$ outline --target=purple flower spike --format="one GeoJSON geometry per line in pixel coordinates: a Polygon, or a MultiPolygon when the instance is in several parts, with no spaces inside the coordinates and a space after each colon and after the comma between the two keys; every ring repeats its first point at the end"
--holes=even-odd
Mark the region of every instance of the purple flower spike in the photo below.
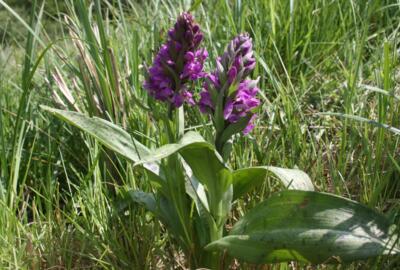
{"type": "Polygon", "coordinates": [[[188,13],[183,13],[178,18],[173,28],[168,31],[168,39],[166,44],[162,45],[153,62],[152,66],[148,71],[148,76],[143,86],[151,96],[158,100],[170,103],[176,108],[182,106],[185,102],[191,105],[195,104],[191,94],[187,89],[186,84],[190,82],[206,76],[203,70],[203,66],[208,54],[206,50],[198,48],[203,38],[199,25],[195,24],[192,15],[188,13]]]}
{"type": "MultiPolygon", "coordinates": [[[[256,60],[253,56],[252,45],[252,39],[246,34],[241,34],[233,39],[228,45],[226,50],[222,56],[217,58],[217,69],[206,77],[207,81],[203,86],[203,90],[200,94],[200,100],[198,104],[201,112],[214,114],[217,104],[213,104],[212,96],[219,96],[223,90],[223,119],[225,122],[225,128],[230,124],[236,123],[245,117],[250,119],[246,127],[243,132],[246,136],[254,127],[254,121],[256,116],[253,112],[256,107],[260,105],[260,101],[256,98],[259,91],[257,86],[258,80],[251,80],[246,78],[254,68],[256,64],[256,60]]],[[[216,115],[213,117],[220,117],[216,115]]]]}

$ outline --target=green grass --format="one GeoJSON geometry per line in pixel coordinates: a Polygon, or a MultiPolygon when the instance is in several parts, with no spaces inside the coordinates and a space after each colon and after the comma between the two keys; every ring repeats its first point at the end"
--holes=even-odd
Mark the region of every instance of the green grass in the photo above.
{"type": "MultiPolygon", "coordinates": [[[[387,215],[395,224],[400,224],[400,137],[396,129],[400,129],[400,66],[398,60],[398,19],[400,15],[400,5],[395,0],[347,1],[282,1],[278,0],[214,1],[116,1],[73,1],[60,9],[55,1],[48,0],[44,7],[40,2],[31,6],[33,12],[5,9],[5,1],[0,1],[0,19],[14,24],[1,24],[0,65],[0,269],[79,269],[83,268],[134,269],[182,268],[184,264],[182,253],[163,227],[151,214],[129,200],[127,190],[136,187],[149,192],[153,188],[126,160],[101,147],[95,140],[40,110],[39,104],[79,111],[104,118],[122,126],[144,144],[154,147],[160,144],[156,139],[163,129],[156,120],[166,109],[150,99],[142,86],[145,66],[149,65],[177,14],[191,8],[205,35],[205,43],[210,55],[210,64],[222,52],[226,43],[236,34],[245,31],[252,35],[258,63],[253,76],[259,76],[262,102],[255,130],[248,137],[236,138],[232,163],[236,167],[266,164],[302,169],[309,174],[318,190],[338,194],[364,203],[387,215]],[[33,18],[20,17],[21,12],[35,14],[33,18]],[[361,117],[370,121],[361,121],[345,115],[361,117]]],[[[400,256],[388,258],[378,258],[341,266],[316,266],[316,269],[400,269],[400,256]]],[[[233,220],[278,188],[267,178],[265,185],[235,206],[233,220]]],[[[189,109],[188,122],[207,137],[211,135],[211,127],[207,125],[207,120],[194,109],[189,109]]],[[[292,269],[286,263],[259,269],[292,269]]],[[[243,269],[257,269],[247,265],[241,264],[243,269]]]]}

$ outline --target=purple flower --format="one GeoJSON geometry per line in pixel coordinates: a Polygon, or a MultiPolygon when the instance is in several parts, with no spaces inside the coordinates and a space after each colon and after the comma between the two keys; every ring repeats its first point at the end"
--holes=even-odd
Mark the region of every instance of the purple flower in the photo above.
{"type": "Polygon", "coordinates": [[[243,131],[243,134],[246,135],[250,133],[254,128],[255,127],[254,122],[254,121],[256,117],[256,115],[254,114],[249,121],[247,125],[243,131]]]}
{"type": "Polygon", "coordinates": [[[228,98],[225,104],[224,111],[224,119],[229,121],[231,123],[235,123],[240,120],[240,119],[249,115],[249,112],[251,115],[252,110],[258,106],[259,106],[260,102],[256,97],[259,90],[255,85],[255,81],[249,80],[245,80],[239,84],[237,92],[234,98],[228,98]]]}
{"type": "MultiPolygon", "coordinates": [[[[254,121],[256,116],[253,112],[256,107],[261,103],[257,98],[259,90],[257,86],[258,80],[251,80],[246,78],[254,68],[256,63],[252,49],[252,39],[246,34],[241,34],[233,39],[222,56],[217,59],[217,69],[212,73],[207,75],[206,81],[203,85],[203,89],[200,95],[200,99],[198,104],[201,112],[215,114],[218,97],[223,91],[223,101],[221,105],[223,106],[223,118],[225,122],[225,127],[230,124],[235,123],[246,116],[250,118],[245,129],[242,132],[247,135],[254,127],[254,121]]],[[[216,115],[213,117],[220,117],[216,115]]]]}
{"type": "Polygon", "coordinates": [[[224,69],[226,71],[228,71],[228,82],[231,83],[236,79],[240,81],[250,74],[254,68],[256,63],[255,59],[253,55],[252,45],[252,41],[248,34],[240,34],[231,41],[227,48],[227,49],[220,59],[217,60],[224,69]]]}
{"type": "Polygon", "coordinates": [[[201,112],[204,113],[210,113],[214,111],[214,107],[213,102],[211,99],[210,93],[209,91],[210,87],[214,88],[218,88],[220,85],[217,75],[213,74],[207,74],[206,79],[206,83],[203,84],[203,88],[200,94],[200,99],[198,104],[201,112]]]}
{"type": "Polygon", "coordinates": [[[202,50],[198,50],[194,52],[194,53],[190,51],[186,53],[185,58],[186,62],[184,66],[182,74],[180,75],[180,79],[183,79],[188,78],[191,80],[196,80],[205,76],[207,74],[202,71],[203,69],[204,62],[208,56],[208,52],[204,49],[202,50]]]}
{"type": "Polygon", "coordinates": [[[187,90],[186,85],[189,81],[194,81],[207,75],[203,71],[203,66],[208,54],[206,50],[198,48],[203,38],[203,36],[198,25],[194,23],[192,15],[188,13],[183,13],[178,18],[173,28],[168,31],[168,39],[166,44],[162,45],[153,62],[152,66],[148,71],[148,76],[143,86],[151,96],[158,100],[168,102],[175,107],[179,107],[186,103],[193,105],[194,103],[191,93],[187,90]]]}

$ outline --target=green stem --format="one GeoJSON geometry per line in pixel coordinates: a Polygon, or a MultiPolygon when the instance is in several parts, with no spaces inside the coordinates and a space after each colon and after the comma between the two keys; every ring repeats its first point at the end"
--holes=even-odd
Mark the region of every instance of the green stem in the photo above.
{"type": "Polygon", "coordinates": [[[185,123],[184,114],[184,110],[183,106],[179,107],[180,108],[175,108],[171,105],[169,105],[168,110],[168,117],[164,117],[165,123],[167,127],[169,135],[169,142],[167,143],[176,143],[184,134],[185,123]]]}
{"type": "Polygon", "coordinates": [[[223,155],[223,151],[224,143],[222,140],[222,135],[225,129],[225,122],[224,125],[218,129],[216,130],[215,141],[215,146],[218,153],[222,155],[221,156],[223,155]]]}
{"type": "Polygon", "coordinates": [[[176,132],[177,140],[179,140],[184,134],[185,123],[184,114],[184,110],[183,106],[182,106],[175,110],[175,118],[176,132]]]}
{"type": "MultiPolygon", "coordinates": [[[[219,252],[208,252],[206,257],[207,267],[210,269],[216,269],[214,270],[222,269],[221,259],[220,255],[222,254],[219,252]]],[[[212,219],[209,224],[210,230],[210,242],[213,242],[222,238],[223,234],[223,225],[217,225],[214,219],[212,219]]]]}
{"type": "Polygon", "coordinates": [[[215,146],[217,151],[221,156],[222,157],[224,162],[227,162],[229,159],[232,149],[231,140],[225,141],[224,143],[221,139],[222,135],[222,132],[217,132],[215,140],[215,146]]]}
{"type": "MultiPolygon", "coordinates": [[[[179,222],[182,227],[182,241],[189,259],[190,261],[193,257],[194,262],[196,265],[196,258],[192,254],[195,254],[191,230],[190,220],[186,203],[187,203],[186,198],[185,186],[183,178],[177,177],[182,173],[179,168],[178,154],[174,154],[168,158],[165,170],[166,173],[176,171],[168,176],[167,179],[174,181],[167,181],[169,190],[167,191],[178,216],[179,222]]],[[[166,116],[163,116],[167,130],[168,136],[168,143],[176,143],[184,134],[184,111],[183,106],[175,108],[171,103],[168,108],[168,112],[166,116]]]]}

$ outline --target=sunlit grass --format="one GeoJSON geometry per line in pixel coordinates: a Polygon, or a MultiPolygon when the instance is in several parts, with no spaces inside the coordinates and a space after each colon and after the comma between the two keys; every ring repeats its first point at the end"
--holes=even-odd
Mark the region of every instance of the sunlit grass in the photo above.
{"type": "MultiPolygon", "coordinates": [[[[144,144],[153,147],[163,143],[153,140],[164,128],[154,121],[165,109],[151,100],[141,86],[145,67],[150,64],[171,23],[180,12],[193,6],[193,13],[205,32],[205,42],[212,61],[223,51],[225,45],[235,34],[246,31],[252,36],[258,63],[253,77],[260,76],[261,101],[257,126],[249,137],[237,139],[232,164],[237,167],[266,164],[300,168],[311,176],[318,190],[342,195],[369,205],[391,218],[393,222],[399,224],[400,199],[400,136],[387,127],[400,128],[398,41],[399,4],[395,1],[319,1],[227,1],[214,1],[93,1],[92,6],[83,1],[70,1],[70,5],[59,10],[55,1],[47,1],[55,7],[50,15],[38,0],[31,19],[4,10],[17,26],[5,31],[24,32],[24,37],[13,40],[0,39],[0,204],[0,267],[9,269],[69,268],[149,269],[181,267],[184,263],[181,252],[153,216],[130,201],[126,190],[138,187],[148,192],[152,188],[125,160],[101,147],[95,140],[41,111],[38,104],[78,111],[109,120],[123,127],[144,144]],[[374,125],[336,114],[361,117],[379,123],[374,125]],[[49,24],[58,29],[56,34],[47,30],[49,24]],[[40,64],[36,70],[34,65],[40,58],[40,64]],[[50,43],[50,48],[39,58],[50,43]],[[95,11],[102,10],[102,17],[95,11]]],[[[236,205],[233,220],[237,218],[276,189],[272,181],[266,181],[264,186],[236,205]]],[[[382,258],[342,266],[346,269],[395,269],[400,266],[399,256],[388,259],[382,258]]],[[[190,109],[188,122],[197,125],[196,129],[210,139],[211,129],[206,119],[194,110],[190,109]]],[[[282,264],[270,269],[291,269],[288,265],[282,264]]]]}

